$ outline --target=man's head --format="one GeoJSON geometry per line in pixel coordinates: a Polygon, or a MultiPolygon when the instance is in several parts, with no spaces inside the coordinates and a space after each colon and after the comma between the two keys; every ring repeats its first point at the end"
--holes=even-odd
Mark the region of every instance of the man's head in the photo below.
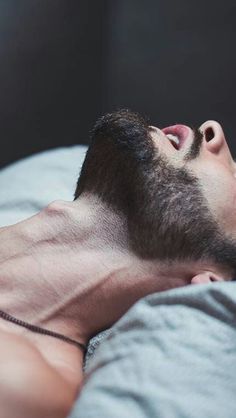
{"type": "Polygon", "coordinates": [[[91,143],[85,159],[75,193],[75,199],[86,193],[96,195],[114,211],[124,216],[127,222],[130,249],[142,259],[157,260],[169,263],[195,261],[209,261],[226,268],[236,277],[236,177],[236,165],[230,154],[221,126],[217,122],[211,121],[205,123],[198,129],[191,129],[183,125],[177,125],[162,130],[149,125],[148,121],[137,114],[126,110],[121,110],[104,116],[97,121],[92,131],[91,143]],[[177,135],[180,140],[179,145],[175,144],[175,139],[170,135],[177,135]]]}

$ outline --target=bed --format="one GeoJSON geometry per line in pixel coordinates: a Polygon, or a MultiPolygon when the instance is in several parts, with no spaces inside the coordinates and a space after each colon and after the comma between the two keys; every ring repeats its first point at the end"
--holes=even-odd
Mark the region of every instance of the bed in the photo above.
{"type": "MultiPolygon", "coordinates": [[[[110,329],[96,336],[90,342],[84,365],[84,386],[68,418],[182,418],[236,418],[236,283],[217,282],[208,284],[188,286],[150,295],[140,300],[110,329]]],[[[44,152],[15,163],[0,171],[0,226],[5,226],[22,220],[34,214],[50,202],[57,199],[72,200],[76,183],[86,150],[86,146],[74,146],[44,152]]]]}

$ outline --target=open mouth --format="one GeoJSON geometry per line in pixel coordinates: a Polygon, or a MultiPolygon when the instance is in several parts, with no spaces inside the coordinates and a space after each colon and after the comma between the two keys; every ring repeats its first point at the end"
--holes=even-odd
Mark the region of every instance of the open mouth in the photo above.
{"type": "Polygon", "coordinates": [[[174,147],[175,149],[179,150],[180,144],[180,138],[179,140],[178,136],[172,134],[168,134],[166,135],[168,139],[169,139],[171,143],[174,147]]]}
{"type": "Polygon", "coordinates": [[[188,137],[190,128],[184,125],[172,125],[174,126],[167,127],[163,129],[162,130],[162,131],[166,136],[172,145],[176,150],[181,150],[183,147],[187,137],[188,137]]]}

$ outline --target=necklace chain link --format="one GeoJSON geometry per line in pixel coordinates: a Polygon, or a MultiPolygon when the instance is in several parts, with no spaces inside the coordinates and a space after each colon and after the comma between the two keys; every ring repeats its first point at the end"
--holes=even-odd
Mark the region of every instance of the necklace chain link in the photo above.
{"type": "Polygon", "coordinates": [[[85,345],[79,342],[59,333],[50,330],[37,326],[31,324],[24,321],[20,319],[18,319],[11,315],[1,310],[0,311],[0,317],[6,320],[11,322],[28,329],[33,332],[34,332],[54,337],[74,345],[83,350],[86,355],[87,348],[85,345]]]}

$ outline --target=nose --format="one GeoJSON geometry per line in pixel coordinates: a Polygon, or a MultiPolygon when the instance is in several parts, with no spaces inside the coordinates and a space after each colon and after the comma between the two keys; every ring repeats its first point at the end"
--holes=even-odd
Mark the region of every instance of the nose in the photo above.
{"type": "Polygon", "coordinates": [[[217,156],[217,158],[221,158],[225,159],[231,164],[233,163],[233,159],[226,140],[224,132],[221,125],[217,121],[211,120],[207,120],[209,121],[204,122],[199,128],[202,133],[203,133],[205,140],[205,145],[207,150],[217,156]]]}

